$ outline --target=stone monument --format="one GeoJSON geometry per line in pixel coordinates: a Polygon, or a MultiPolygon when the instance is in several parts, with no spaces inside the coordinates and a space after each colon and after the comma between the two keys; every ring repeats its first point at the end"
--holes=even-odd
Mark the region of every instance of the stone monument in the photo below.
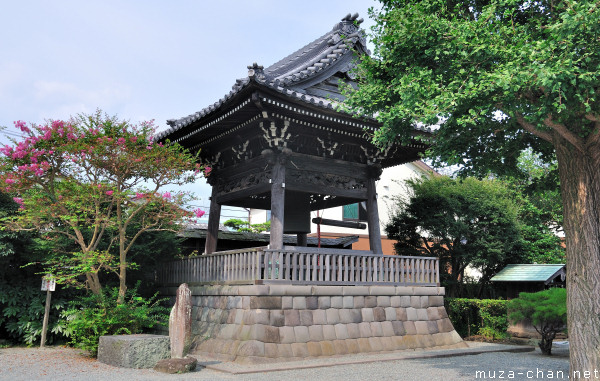
{"type": "Polygon", "coordinates": [[[187,357],[192,341],[192,294],[187,284],[183,283],[178,287],[175,305],[171,311],[169,321],[169,333],[171,349],[171,359],[165,359],[158,362],[154,369],[161,372],[168,373],[183,373],[191,371],[195,369],[197,365],[197,360],[192,357],[187,357]]]}

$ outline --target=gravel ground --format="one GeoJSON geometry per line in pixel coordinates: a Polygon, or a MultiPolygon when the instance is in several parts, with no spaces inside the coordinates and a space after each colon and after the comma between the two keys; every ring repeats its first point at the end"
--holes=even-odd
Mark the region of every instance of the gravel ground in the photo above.
{"type": "Polygon", "coordinates": [[[83,356],[80,351],[71,348],[49,347],[44,349],[32,348],[12,348],[0,349],[0,380],[14,381],[23,380],[73,380],[84,381],[99,380],[103,381],[164,380],[241,380],[258,381],[303,379],[312,381],[323,380],[331,381],[336,380],[418,380],[433,381],[495,379],[513,379],[517,380],[550,379],[568,379],[568,350],[563,347],[554,350],[555,355],[551,357],[541,355],[539,349],[533,352],[517,353],[500,352],[466,356],[390,361],[281,371],[273,372],[236,375],[208,369],[203,369],[188,374],[168,375],[145,369],[129,369],[113,367],[83,356]],[[485,371],[485,377],[480,373],[476,371],[485,371]]]}

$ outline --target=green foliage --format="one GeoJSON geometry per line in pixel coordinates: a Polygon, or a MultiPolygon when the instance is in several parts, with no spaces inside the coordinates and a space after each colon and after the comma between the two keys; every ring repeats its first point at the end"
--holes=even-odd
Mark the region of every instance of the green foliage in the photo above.
{"type": "Polygon", "coordinates": [[[445,307],[449,317],[455,329],[462,337],[466,337],[477,334],[485,337],[489,339],[502,339],[508,337],[507,330],[508,326],[507,311],[507,300],[483,299],[445,298],[445,307]]]}
{"type": "Polygon", "coordinates": [[[600,104],[597,93],[600,82],[600,28],[598,3],[593,1],[568,2],[499,0],[474,2],[462,2],[442,0],[384,0],[382,10],[370,12],[376,23],[371,35],[375,48],[373,57],[364,59],[357,72],[361,81],[357,90],[348,87],[348,99],[345,106],[352,111],[377,117],[384,127],[375,133],[375,140],[384,143],[399,136],[408,141],[416,123],[439,126],[431,154],[447,164],[462,164],[463,170],[485,176],[491,168],[496,173],[513,173],[517,165],[517,159],[523,148],[532,147],[547,163],[552,160],[552,136],[555,132],[563,136],[592,139],[599,129],[594,124],[600,114],[600,104]]]}
{"type": "Polygon", "coordinates": [[[59,283],[80,284],[84,274],[84,286],[98,295],[102,287],[100,273],[115,273],[119,278],[121,299],[126,291],[126,271],[131,264],[129,251],[144,232],[180,229],[182,221],[195,215],[199,218],[204,212],[198,209],[193,212],[185,211],[182,207],[191,196],[182,192],[163,192],[164,188],[193,182],[202,169],[193,156],[177,144],[154,143],[154,127],[152,121],[134,125],[98,111],[91,115],[79,115],[68,121],[50,121],[43,125],[26,125],[22,120],[14,123],[25,136],[22,141],[12,140],[12,144],[0,148],[0,188],[15,195],[13,199],[20,206],[17,212],[2,218],[4,225],[13,230],[41,230],[48,241],[47,246],[56,246],[46,261],[47,268],[55,274],[59,283]]]}
{"type": "Polygon", "coordinates": [[[443,177],[434,178],[408,181],[409,195],[407,199],[398,199],[397,210],[385,228],[387,236],[398,241],[395,245],[396,253],[400,255],[411,255],[432,256],[440,258],[440,268],[449,270],[442,272],[442,281],[450,296],[463,296],[464,271],[469,264],[483,273],[482,284],[508,263],[518,263],[520,258],[518,249],[521,238],[517,206],[509,189],[501,182],[489,180],[482,181],[471,178],[460,180],[443,177]]]}
{"type": "Polygon", "coordinates": [[[243,232],[260,233],[270,230],[270,220],[264,223],[258,224],[254,224],[250,225],[247,221],[239,219],[230,219],[224,222],[225,226],[237,231],[243,232]]]}
{"type": "MultiPolygon", "coordinates": [[[[0,337],[5,337],[15,343],[30,345],[39,344],[45,308],[46,292],[40,291],[41,277],[36,277],[37,281],[32,285],[33,281],[11,284],[0,282],[0,337]]],[[[65,321],[60,319],[60,315],[66,308],[71,293],[66,290],[57,290],[52,296],[47,335],[47,344],[65,341],[65,321]]]]}
{"type": "Polygon", "coordinates": [[[66,320],[66,333],[70,338],[70,343],[79,348],[89,351],[92,356],[97,356],[99,337],[105,335],[130,334],[137,334],[159,325],[166,325],[169,317],[169,309],[160,304],[163,300],[157,299],[157,294],[150,298],[145,299],[137,295],[137,286],[127,290],[123,303],[118,303],[119,289],[106,287],[100,295],[93,294],[81,297],[70,304],[69,308],[62,313],[62,317],[66,320]]]}
{"type": "Polygon", "coordinates": [[[525,320],[531,322],[535,329],[542,337],[539,346],[544,354],[551,355],[551,350],[552,342],[558,332],[564,331],[567,323],[566,289],[562,288],[553,288],[535,293],[529,293],[523,292],[519,294],[519,298],[510,300],[508,307],[510,312],[508,316],[510,321],[515,322],[525,320]]]}

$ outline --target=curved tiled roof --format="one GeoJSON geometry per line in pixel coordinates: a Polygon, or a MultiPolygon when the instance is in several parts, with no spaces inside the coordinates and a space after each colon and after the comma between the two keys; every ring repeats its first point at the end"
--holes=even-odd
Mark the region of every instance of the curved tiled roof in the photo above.
{"type": "Polygon", "coordinates": [[[356,51],[360,54],[369,54],[366,44],[365,35],[359,26],[364,20],[358,18],[358,14],[352,15],[348,14],[327,33],[300,49],[265,69],[256,63],[248,67],[248,77],[236,80],[230,92],[213,104],[195,113],[179,119],[171,119],[166,122],[171,128],[158,134],[156,138],[161,139],[172,133],[193,123],[217,110],[229,100],[252,83],[256,83],[267,87],[291,98],[328,109],[333,109],[336,103],[332,99],[308,94],[304,91],[308,82],[318,80],[326,73],[323,80],[339,71],[346,72],[351,69],[351,59],[356,51]]]}

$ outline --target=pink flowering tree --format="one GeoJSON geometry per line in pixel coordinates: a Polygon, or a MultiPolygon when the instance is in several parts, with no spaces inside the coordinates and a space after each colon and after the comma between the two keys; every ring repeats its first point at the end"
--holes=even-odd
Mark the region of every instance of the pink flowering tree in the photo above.
{"type": "Polygon", "coordinates": [[[16,230],[38,230],[46,239],[59,241],[59,236],[65,237],[78,248],[65,255],[57,255],[47,259],[46,266],[64,283],[83,285],[97,295],[102,289],[100,272],[113,272],[118,276],[121,302],[126,290],[126,271],[130,264],[127,258],[128,252],[145,231],[178,230],[186,220],[200,217],[205,213],[200,210],[188,211],[181,207],[190,200],[189,194],[168,192],[163,188],[193,182],[203,171],[192,156],[176,144],[162,144],[153,142],[154,127],[151,121],[136,125],[110,117],[98,111],[92,115],[80,115],[68,121],[52,121],[42,125],[27,125],[20,121],[14,123],[26,138],[0,148],[0,185],[4,191],[14,195],[14,201],[20,205],[20,213],[2,222],[6,227],[16,230]]]}

